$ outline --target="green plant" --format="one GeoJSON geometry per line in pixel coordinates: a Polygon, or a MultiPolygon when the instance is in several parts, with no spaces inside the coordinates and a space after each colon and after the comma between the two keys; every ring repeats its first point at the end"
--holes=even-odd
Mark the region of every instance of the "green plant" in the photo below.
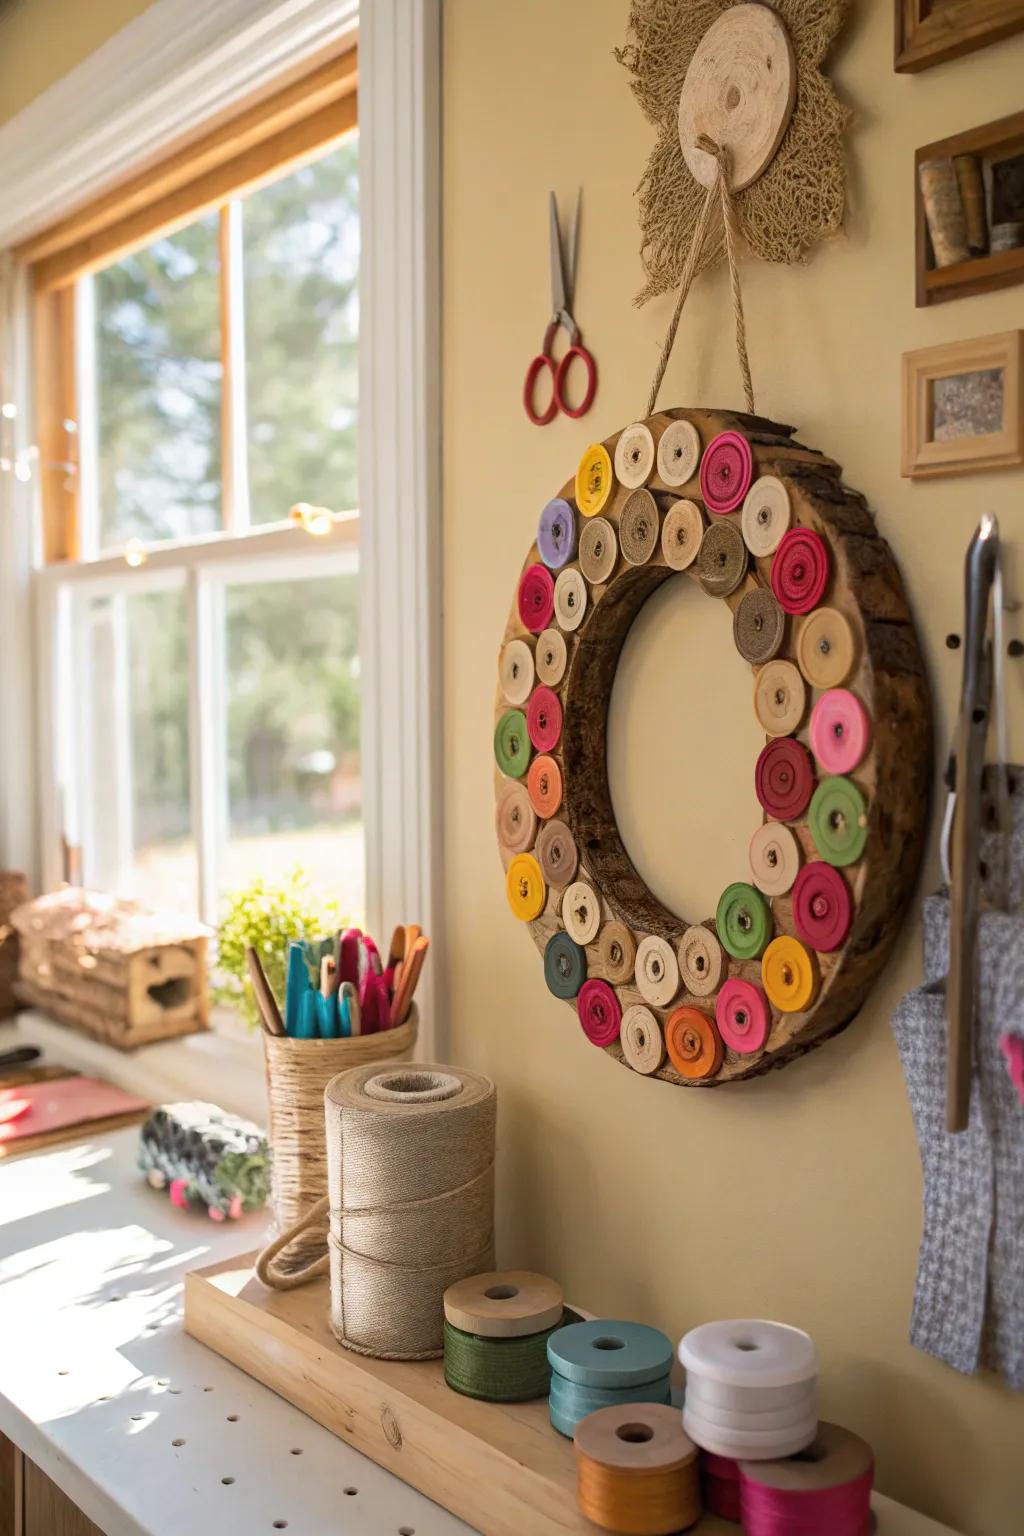
{"type": "Polygon", "coordinates": [[[283,1011],[288,943],[292,940],[321,938],[347,922],[336,902],[320,898],[312,889],[304,871],[298,866],[281,884],[270,884],[258,877],[226,897],[224,916],[219,928],[217,962],[211,997],[214,1003],[238,1009],[251,1029],[259,1026],[259,1017],[249,982],[245,951],[249,944],[257,950],[270,985],[283,1011]]]}

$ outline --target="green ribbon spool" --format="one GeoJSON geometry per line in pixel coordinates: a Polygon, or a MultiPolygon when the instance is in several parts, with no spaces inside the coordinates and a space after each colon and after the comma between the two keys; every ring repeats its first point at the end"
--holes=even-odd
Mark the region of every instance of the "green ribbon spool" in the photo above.
{"type": "Polygon", "coordinates": [[[850,779],[839,775],[822,779],[811,800],[808,817],[813,839],[821,858],[833,866],[846,867],[861,859],[867,841],[867,807],[861,792],[850,779]]]}
{"type": "Polygon", "coordinates": [[[564,1000],[570,1000],[576,997],[587,978],[587,959],[585,949],[574,941],[567,933],[559,931],[548,941],[544,956],[544,972],[547,985],[553,995],[564,1000]]]}
{"type": "Polygon", "coordinates": [[[526,718],[522,710],[509,710],[502,715],[495,729],[494,738],[494,751],[497,764],[502,773],[511,778],[521,778],[528,768],[531,756],[531,747],[526,718]]]}
{"type": "Polygon", "coordinates": [[[558,1329],[576,1320],[576,1314],[566,1309],[559,1323],[540,1333],[519,1337],[483,1337],[464,1332],[444,1321],[444,1377],[449,1387],[463,1395],[490,1402],[521,1402],[547,1397],[550,1388],[551,1368],[547,1353],[547,1340],[558,1329]]]}
{"type": "Polygon", "coordinates": [[[748,960],[758,958],[763,952],[772,936],[773,922],[770,908],[755,887],[747,883],[737,882],[728,886],[719,900],[716,916],[717,935],[725,948],[734,958],[748,960]]]}

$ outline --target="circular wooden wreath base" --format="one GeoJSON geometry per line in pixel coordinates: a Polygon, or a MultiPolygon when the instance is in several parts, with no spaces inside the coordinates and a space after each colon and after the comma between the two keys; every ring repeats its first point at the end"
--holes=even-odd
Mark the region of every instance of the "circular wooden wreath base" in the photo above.
{"type": "MultiPolygon", "coordinates": [[[[852,897],[852,923],[840,948],[813,957],[821,979],[813,1003],[803,1013],[772,1010],[765,1047],[747,1055],[726,1049],[714,1074],[698,1079],[683,1077],[667,1058],[651,1073],[658,1049],[630,1050],[634,1068],[671,1082],[701,1087],[756,1076],[810,1049],[851,1022],[889,954],[916,880],[926,824],[932,760],[930,698],[918,638],[895,561],[862,496],[842,485],[838,464],[793,440],[793,429],[758,417],[718,411],[675,409],[646,419],[656,449],[643,485],[653,495],[659,531],[653,545],[636,501],[637,487],[623,485],[614,473],[600,511],[618,544],[609,578],[595,585],[583,580],[576,557],[547,573],[561,584],[538,604],[552,603],[541,634],[523,625],[518,591],[503,641],[495,719],[505,730],[502,747],[507,774],[496,769],[500,844],[506,872],[514,857],[545,878],[518,884],[515,906],[543,953],[553,936],[568,927],[584,940],[587,978],[609,981],[623,1015],[637,1004],[649,1009],[662,1029],[680,1007],[699,1009],[712,1026],[717,992],[730,978],[761,983],[761,961],[728,956],[714,995],[686,990],[685,976],[663,1007],[644,998],[628,971],[634,944],[643,956],[667,954],[646,939],[664,940],[674,956],[689,925],[652,895],[629,858],[615,821],[607,778],[606,717],[614,674],[626,633],[647,598],[678,571],[667,563],[661,536],[667,517],[693,534],[694,513],[679,503],[695,504],[714,545],[715,566],[733,558],[730,527],[741,530],[742,509],[715,516],[706,509],[696,462],[685,483],[662,479],[687,457],[657,452],[664,433],[672,428],[671,445],[699,434],[700,455],[721,432],[739,433],[752,451],[751,480],[775,476],[787,492],[792,526],[822,536],[829,556],[830,582],[815,609],[839,610],[850,630],[857,658],[844,681],[870,716],[870,745],[850,776],[866,803],[866,840],[862,857],[840,869],[852,897]],[[538,675],[530,699],[520,706],[544,751],[524,743],[503,685],[521,695],[524,654],[516,640],[532,652],[538,675]],[[567,886],[551,879],[568,849],[572,878],[597,893],[600,913],[561,911],[567,886]],[[544,835],[554,819],[566,825],[576,848],[563,833],[544,835]]],[[[744,579],[723,598],[734,613],[748,592],[771,588],[772,555],[749,554],[744,579]]],[[[572,511],[577,539],[589,525],[576,496],[594,506],[594,479],[570,479],[558,495],[572,511]]],[[[774,937],[795,934],[792,891],[766,897],[774,937]]],[[[787,616],[783,641],[772,660],[799,664],[804,617],[787,616]]],[[[820,860],[806,812],[788,823],[805,863],[820,860]]],[[[648,466],[628,441],[617,464],[631,482],[648,466]]],[[[699,556],[678,574],[713,585],[713,564],[699,556]]],[[[807,684],[807,710],[795,740],[807,744],[810,709],[822,691],[807,684]]],[[[613,465],[619,438],[637,430],[634,424],[603,443],[613,465]]],[[[629,1066],[618,1033],[606,1052],[629,1066]]],[[[536,542],[522,571],[542,563],[536,542]]],[[[750,869],[737,869],[732,879],[750,883],[750,869]]],[[[747,537],[758,546],[748,507],[747,537]]],[[[608,569],[605,553],[595,568],[608,569]]],[[[702,925],[715,934],[714,918],[702,925]]]]}

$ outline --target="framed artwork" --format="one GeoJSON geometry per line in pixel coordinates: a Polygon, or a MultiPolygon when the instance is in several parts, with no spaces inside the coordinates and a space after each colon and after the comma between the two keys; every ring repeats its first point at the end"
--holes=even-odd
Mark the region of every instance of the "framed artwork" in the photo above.
{"type": "Polygon", "coordinates": [[[1024,281],[1024,110],[919,147],[915,153],[915,232],[916,304],[920,307],[994,290],[1024,281]]]}
{"type": "Polygon", "coordinates": [[[901,473],[904,477],[921,478],[1024,466],[1024,416],[1021,392],[1021,367],[1024,354],[1024,333],[1019,329],[970,340],[948,343],[904,354],[902,361],[902,452],[901,473]]]}
{"type": "Polygon", "coordinates": [[[1024,0],[895,0],[895,70],[902,72],[915,72],[988,45],[1024,29],[1024,0]]]}

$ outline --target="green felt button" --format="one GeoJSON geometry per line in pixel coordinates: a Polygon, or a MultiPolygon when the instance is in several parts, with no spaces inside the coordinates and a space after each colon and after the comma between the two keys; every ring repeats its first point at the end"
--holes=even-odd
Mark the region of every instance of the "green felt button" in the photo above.
{"type": "Polygon", "coordinates": [[[551,993],[562,1000],[575,999],[587,977],[587,952],[566,933],[560,931],[553,935],[545,948],[544,963],[545,979],[551,993]]]}
{"type": "Polygon", "coordinates": [[[737,882],[728,886],[719,900],[716,916],[717,933],[722,944],[731,955],[740,959],[755,959],[762,954],[772,935],[773,923],[770,908],[756,888],[747,883],[737,882]]]}
{"type": "Polygon", "coordinates": [[[521,710],[509,710],[503,714],[496,727],[494,737],[494,749],[496,761],[502,773],[513,778],[520,778],[527,770],[531,756],[531,747],[525,715],[521,710]]]}
{"type": "Polygon", "coordinates": [[[867,808],[862,794],[850,779],[839,776],[824,778],[819,784],[811,800],[808,818],[815,845],[822,859],[834,866],[845,867],[857,861],[863,854],[867,837],[867,808]]]}

